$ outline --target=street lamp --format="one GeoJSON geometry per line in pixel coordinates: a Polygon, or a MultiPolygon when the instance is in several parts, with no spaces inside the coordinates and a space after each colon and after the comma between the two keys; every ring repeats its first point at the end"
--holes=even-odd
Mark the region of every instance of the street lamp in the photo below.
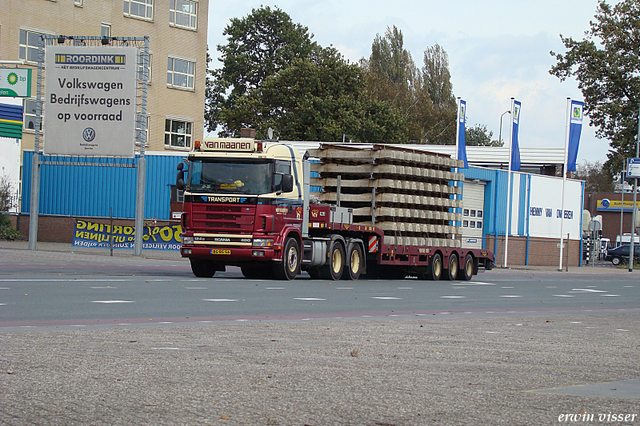
{"type": "Polygon", "coordinates": [[[500,119],[499,136],[499,144],[502,144],[501,134],[502,130],[502,120],[504,115],[506,114],[510,114],[510,112],[512,111],[508,110],[501,114],[500,119]]]}

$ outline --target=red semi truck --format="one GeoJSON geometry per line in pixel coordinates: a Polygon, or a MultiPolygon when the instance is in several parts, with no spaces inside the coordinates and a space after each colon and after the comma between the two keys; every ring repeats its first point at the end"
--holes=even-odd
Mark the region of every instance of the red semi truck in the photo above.
{"type": "Polygon", "coordinates": [[[426,279],[470,280],[480,268],[493,269],[494,253],[483,249],[467,249],[443,244],[438,246],[385,244],[384,230],[372,224],[358,224],[353,222],[353,209],[311,201],[309,160],[293,146],[271,141],[259,141],[249,138],[205,138],[201,143],[197,143],[188,155],[186,171],[183,162],[178,164],[177,188],[184,190],[183,226],[181,256],[189,258],[194,276],[209,277],[231,265],[240,267],[243,275],[249,278],[273,278],[291,280],[305,271],[313,278],[334,280],[368,278],[403,278],[410,276],[426,279]]]}

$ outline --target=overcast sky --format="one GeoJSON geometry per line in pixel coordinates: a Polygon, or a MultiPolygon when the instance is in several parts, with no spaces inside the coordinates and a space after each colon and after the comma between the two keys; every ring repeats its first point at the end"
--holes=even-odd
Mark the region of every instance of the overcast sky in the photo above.
{"type": "MultiPolygon", "coordinates": [[[[221,33],[232,17],[245,17],[261,5],[276,6],[289,14],[294,22],[305,26],[323,48],[333,44],[348,60],[355,61],[370,55],[372,42],[377,34],[384,35],[387,28],[394,25],[402,31],[405,45],[417,66],[422,66],[424,49],[437,43],[448,53],[454,94],[467,101],[467,126],[484,123],[498,138],[501,113],[510,109],[510,98],[514,97],[522,103],[519,137],[521,147],[564,147],[567,97],[583,100],[575,80],[561,81],[547,72],[556,61],[548,52],[565,52],[559,34],[581,40],[596,12],[597,0],[540,0],[533,2],[498,0],[445,2],[441,0],[281,0],[276,3],[265,1],[236,0],[228,2],[209,2],[208,43],[213,60],[210,66],[219,67],[217,45],[227,43],[221,33]]],[[[588,126],[588,118],[583,129],[578,161],[605,161],[609,141],[596,139],[594,129],[588,126]]],[[[508,114],[503,120],[503,139],[508,137],[508,114]]]]}

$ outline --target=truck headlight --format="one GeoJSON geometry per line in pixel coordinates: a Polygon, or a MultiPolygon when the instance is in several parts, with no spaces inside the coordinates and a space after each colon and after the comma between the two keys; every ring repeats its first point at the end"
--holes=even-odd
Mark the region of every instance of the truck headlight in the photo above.
{"type": "Polygon", "coordinates": [[[182,239],[182,244],[185,245],[193,245],[194,243],[194,238],[191,236],[183,236],[182,239]]]}
{"type": "Polygon", "coordinates": [[[273,239],[268,239],[254,238],[253,241],[253,247],[272,247],[273,245],[273,239]]]}

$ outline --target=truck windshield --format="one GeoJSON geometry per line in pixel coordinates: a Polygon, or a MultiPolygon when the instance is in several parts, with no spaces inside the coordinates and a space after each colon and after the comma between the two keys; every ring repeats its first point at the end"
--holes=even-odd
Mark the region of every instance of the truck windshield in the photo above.
{"type": "Polygon", "coordinates": [[[253,194],[257,195],[271,192],[272,185],[273,165],[272,161],[258,160],[197,159],[191,161],[189,168],[188,179],[189,190],[194,193],[216,193],[253,194]]]}

